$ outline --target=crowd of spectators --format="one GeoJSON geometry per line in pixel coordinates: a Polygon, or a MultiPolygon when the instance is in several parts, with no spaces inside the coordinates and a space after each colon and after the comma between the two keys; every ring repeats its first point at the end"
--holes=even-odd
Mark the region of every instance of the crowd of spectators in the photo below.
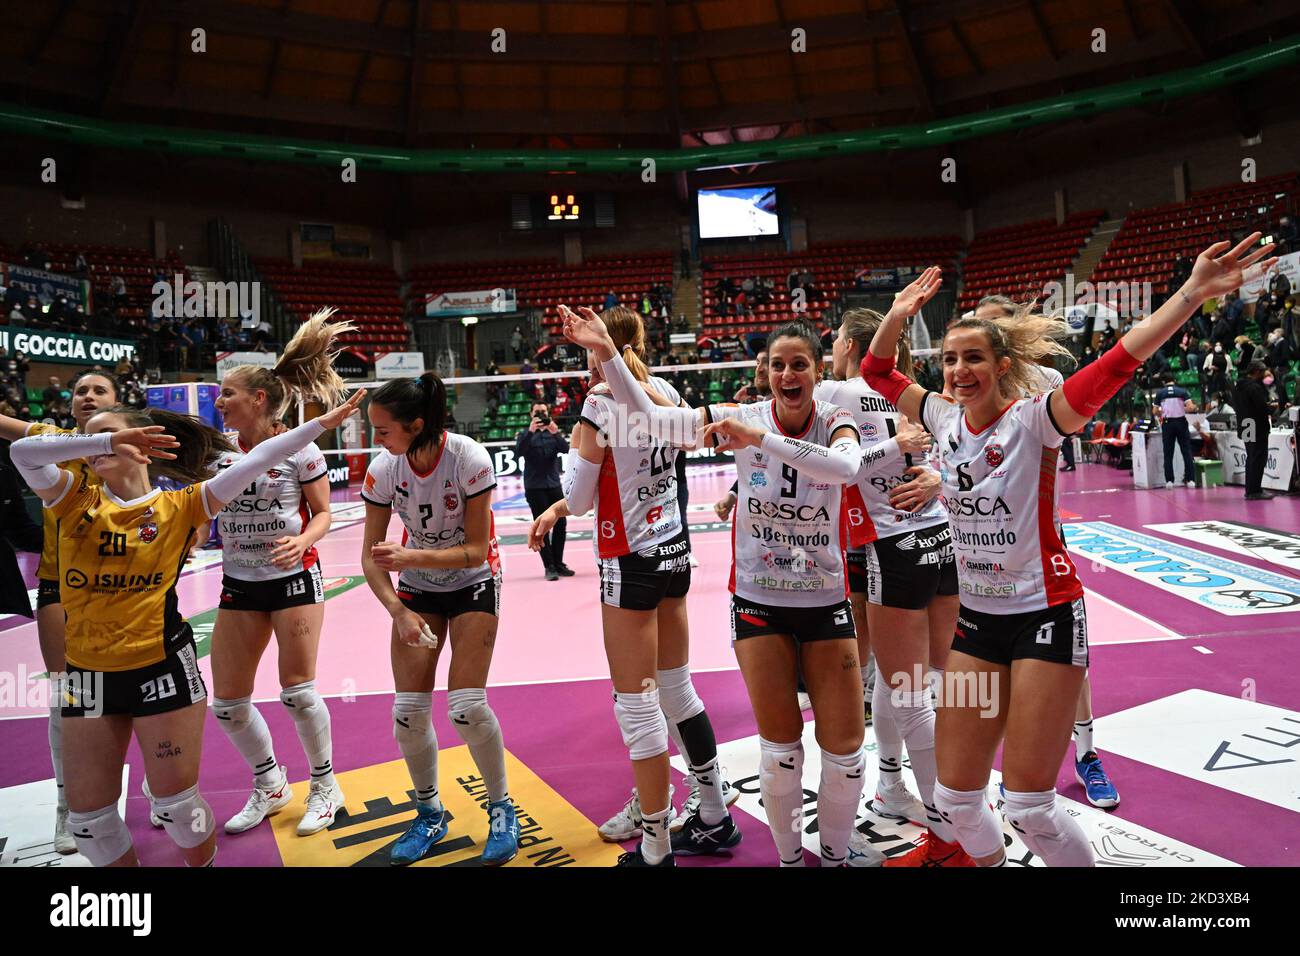
{"type": "MultiPolygon", "coordinates": [[[[0,347],[0,413],[22,420],[48,423],[63,428],[75,427],[71,412],[72,396],[67,384],[57,376],[49,376],[43,381],[33,381],[30,372],[30,359],[20,351],[11,355],[0,347]]],[[[114,376],[121,385],[124,404],[139,408],[145,407],[147,377],[138,358],[133,361],[123,361],[111,368],[100,365],[89,366],[85,371],[114,376]]]]}

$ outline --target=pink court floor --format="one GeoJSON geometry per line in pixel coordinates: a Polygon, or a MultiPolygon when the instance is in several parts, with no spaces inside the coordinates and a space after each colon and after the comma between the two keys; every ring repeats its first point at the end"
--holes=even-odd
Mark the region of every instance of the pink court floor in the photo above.
{"type": "MultiPolygon", "coordinates": [[[[1089,834],[1103,866],[1285,865],[1300,861],[1300,543],[1300,496],[1245,503],[1240,488],[1136,491],[1130,474],[1099,464],[1080,464],[1078,472],[1060,475],[1067,541],[1086,586],[1097,746],[1123,800],[1110,814],[1088,806],[1067,759],[1057,787],[1089,834]]],[[[512,866],[609,865],[619,849],[600,842],[595,827],[623,806],[633,781],[612,711],[588,521],[571,519],[566,559],[578,575],[546,583],[540,559],[526,548],[528,512],[517,477],[498,485],[494,507],[504,566],[504,583],[490,694],[510,756],[511,791],[524,819],[524,848],[512,866]]],[[[410,784],[392,736],[388,620],[360,578],[361,508],[353,494],[337,494],[335,527],[319,547],[329,590],[317,682],[333,713],[334,762],[346,795],[346,811],[330,830],[302,839],[292,833],[306,793],[307,764],[281,704],[273,652],[261,662],[255,692],[299,796],[270,823],[220,842],[220,865],[387,865],[387,850],[411,816],[410,784]]],[[[710,507],[735,478],[730,466],[697,466],[690,477],[692,548],[699,560],[688,601],[697,689],[708,707],[729,777],[742,793],[734,808],[745,839],[729,857],[683,859],[681,866],[772,865],[777,861],[757,792],[757,733],[729,641],[728,594],[731,538],[710,507]]],[[[43,701],[33,696],[41,666],[35,625],[22,617],[0,618],[0,673],[10,684],[0,703],[0,855],[18,865],[87,865],[81,856],[56,857],[51,846],[54,794],[43,701]]],[[[487,827],[474,767],[445,714],[445,692],[434,695],[443,798],[454,817],[449,835],[424,865],[475,865],[487,827]]],[[[221,821],[243,806],[250,776],[213,720],[205,730],[201,786],[221,821]]],[[[219,552],[202,552],[185,572],[178,588],[182,610],[195,626],[209,687],[208,642],[220,587],[219,552]]],[[[167,836],[149,826],[138,751],[133,743],[122,796],[124,813],[145,864],[176,867],[182,861],[167,836]]],[[[872,816],[863,805],[858,828],[887,856],[907,851],[919,830],[872,816]]],[[[806,845],[816,847],[817,751],[809,714],[805,737],[806,845]]],[[[1040,865],[1007,829],[1009,852],[1018,863],[1040,865]]],[[[875,739],[869,726],[867,800],[873,792],[875,739]]],[[[674,756],[676,803],[683,800],[682,761],[674,756]]],[[[996,800],[996,770],[988,792],[996,800]]]]}

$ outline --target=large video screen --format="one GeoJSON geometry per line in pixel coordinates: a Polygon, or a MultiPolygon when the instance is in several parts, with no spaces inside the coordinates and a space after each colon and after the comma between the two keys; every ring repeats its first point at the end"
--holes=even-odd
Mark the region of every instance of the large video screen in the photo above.
{"type": "Polygon", "coordinates": [[[777,201],[777,190],[775,186],[754,186],[749,187],[718,189],[700,189],[696,195],[701,239],[711,239],[779,235],[780,229],[777,201]]]}

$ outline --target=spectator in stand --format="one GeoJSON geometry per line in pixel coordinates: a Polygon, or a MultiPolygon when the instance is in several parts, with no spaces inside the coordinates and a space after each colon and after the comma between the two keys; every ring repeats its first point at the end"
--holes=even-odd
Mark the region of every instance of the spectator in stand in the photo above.
{"type": "Polygon", "coordinates": [[[1290,340],[1284,333],[1282,329],[1278,328],[1270,332],[1267,342],[1268,352],[1267,362],[1271,369],[1273,375],[1279,383],[1283,382],[1289,371],[1290,362],[1295,356],[1290,340]]]}
{"type": "Polygon", "coordinates": [[[268,347],[272,340],[272,328],[270,323],[264,316],[256,327],[253,334],[254,346],[255,351],[264,352],[271,351],[268,347]]]}
{"type": "Polygon", "coordinates": [[[798,288],[800,288],[800,274],[798,268],[794,266],[788,274],[786,282],[788,292],[792,293],[798,288]]]}
{"type": "Polygon", "coordinates": [[[40,327],[44,324],[45,314],[40,302],[34,294],[29,294],[28,298],[21,311],[21,317],[24,322],[34,327],[40,327]]]}
{"type": "Polygon", "coordinates": [[[1265,382],[1271,380],[1266,363],[1256,358],[1238,380],[1232,401],[1237,411],[1239,434],[1246,448],[1245,500],[1269,500],[1275,496],[1262,490],[1262,481],[1267,459],[1268,440],[1271,429],[1271,406],[1265,382]]]}
{"type": "Polygon", "coordinates": [[[85,278],[89,273],[89,266],[84,254],[78,251],[75,256],[72,273],[79,278],[85,278]]]}
{"type": "Polygon", "coordinates": [[[1239,291],[1235,291],[1228,294],[1224,300],[1224,309],[1230,324],[1234,338],[1243,334],[1245,330],[1245,304],[1242,300],[1239,291]]]}
{"type": "Polygon", "coordinates": [[[610,309],[619,306],[619,299],[615,291],[611,289],[607,293],[604,300],[602,311],[610,309]]]}
{"type": "Polygon", "coordinates": [[[807,301],[814,301],[818,296],[818,292],[814,275],[809,270],[805,269],[800,274],[800,286],[804,289],[807,301]]]}
{"type": "Polygon", "coordinates": [[[109,288],[109,294],[115,308],[120,308],[127,303],[127,291],[124,278],[120,275],[114,275],[110,281],[109,288]]]}
{"type": "Polygon", "coordinates": [[[1280,300],[1284,300],[1291,294],[1291,285],[1290,280],[1286,274],[1279,269],[1269,285],[1270,292],[1280,300]]]}
{"type": "Polygon", "coordinates": [[[59,377],[51,375],[48,379],[48,385],[42,390],[42,403],[47,409],[63,399],[65,395],[69,395],[61,384],[59,377]]]}
{"type": "Polygon", "coordinates": [[[512,352],[514,361],[517,362],[521,361],[524,341],[524,337],[522,327],[517,324],[512,331],[510,338],[510,345],[512,352]]]}
{"type": "Polygon", "coordinates": [[[1237,364],[1239,368],[1246,368],[1255,356],[1258,347],[1245,334],[1236,336],[1234,343],[1239,355],[1237,364]]]}
{"type": "Polygon", "coordinates": [[[1258,333],[1257,337],[1259,341],[1264,341],[1273,322],[1274,302],[1271,294],[1261,294],[1255,303],[1254,320],[1258,328],[1258,333]]]}
{"type": "Polygon", "coordinates": [[[1233,337],[1232,325],[1226,307],[1222,307],[1214,312],[1214,320],[1210,337],[1211,342],[1216,346],[1221,345],[1226,349],[1231,349],[1233,337]]]}
{"type": "Polygon", "coordinates": [[[1206,393],[1212,393],[1227,389],[1233,369],[1233,364],[1222,343],[1216,342],[1211,352],[1207,353],[1202,366],[1203,377],[1206,393]]]}
{"type": "Polygon", "coordinates": [[[1191,275],[1193,263],[1192,259],[1186,255],[1180,255],[1175,261],[1173,266],[1172,275],[1171,289],[1181,287],[1191,275]]]}

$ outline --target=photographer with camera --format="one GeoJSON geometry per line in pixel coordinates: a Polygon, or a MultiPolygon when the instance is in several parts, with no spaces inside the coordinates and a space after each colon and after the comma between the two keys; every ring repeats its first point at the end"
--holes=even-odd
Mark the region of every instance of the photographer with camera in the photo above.
{"type": "MultiPolygon", "coordinates": [[[[535,520],[553,504],[563,498],[559,468],[559,457],[570,451],[568,441],[551,417],[548,406],[539,402],[532,406],[532,420],[527,430],[520,432],[516,440],[515,453],[523,469],[526,499],[535,520]]],[[[575,572],[562,562],[566,536],[566,520],[561,518],[547,536],[540,551],[545,567],[546,580],[554,581],[561,577],[572,576],[575,572]]]]}

